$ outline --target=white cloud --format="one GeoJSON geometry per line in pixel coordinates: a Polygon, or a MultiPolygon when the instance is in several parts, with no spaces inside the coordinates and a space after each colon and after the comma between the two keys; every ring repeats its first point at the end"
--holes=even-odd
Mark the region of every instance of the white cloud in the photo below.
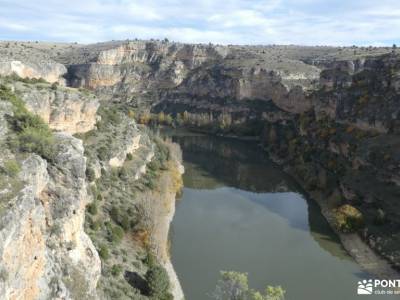
{"type": "Polygon", "coordinates": [[[217,24],[223,27],[229,28],[236,27],[248,27],[263,26],[267,26],[268,22],[267,18],[260,13],[256,11],[250,10],[237,10],[239,11],[234,11],[228,14],[216,14],[211,16],[206,20],[212,23],[217,24]]]}
{"type": "Polygon", "coordinates": [[[0,0],[0,27],[4,36],[8,39],[28,39],[87,42],[131,38],[164,38],[185,42],[206,42],[248,44],[273,43],[350,45],[355,44],[385,44],[400,43],[400,0],[354,0],[350,1],[334,0],[228,0],[221,1],[207,0],[149,0],[145,1],[131,0],[69,0],[68,2],[59,0],[38,0],[34,1],[12,0],[0,0]]]}
{"type": "Polygon", "coordinates": [[[0,28],[2,28],[8,30],[19,32],[28,31],[30,30],[30,28],[24,25],[17,23],[16,23],[13,21],[5,20],[1,20],[0,18],[0,28]]]}

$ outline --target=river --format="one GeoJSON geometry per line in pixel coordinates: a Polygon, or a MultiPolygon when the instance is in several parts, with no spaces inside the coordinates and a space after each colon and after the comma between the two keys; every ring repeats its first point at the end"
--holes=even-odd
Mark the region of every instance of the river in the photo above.
{"type": "MultiPolygon", "coordinates": [[[[248,273],[250,287],[263,291],[266,285],[281,285],[286,291],[286,299],[302,300],[359,299],[357,295],[357,282],[371,277],[360,269],[351,257],[345,252],[336,236],[320,213],[319,207],[313,202],[308,200],[300,188],[277,166],[270,161],[260,147],[254,142],[195,134],[182,133],[173,135],[173,140],[181,145],[185,168],[183,193],[178,203],[171,229],[171,245],[172,261],[181,283],[187,300],[210,300],[221,270],[230,270],[248,273]]],[[[371,295],[367,299],[390,299],[393,297],[371,295]]]]}

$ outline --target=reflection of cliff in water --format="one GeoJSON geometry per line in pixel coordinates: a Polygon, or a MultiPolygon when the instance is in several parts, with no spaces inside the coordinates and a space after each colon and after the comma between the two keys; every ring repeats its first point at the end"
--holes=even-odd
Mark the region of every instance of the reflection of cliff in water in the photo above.
{"type": "Polygon", "coordinates": [[[195,134],[171,134],[174,141],[180,144],[182,149],[185,167],[184,184],[186,188],[199,189],[214,189],[226,186],[238,189],[237,193],[249,193],[255,193],[253,197],[248,198],[288,221],[290,226],[301,230],[309,230],[313,238],[319,245],[323,249],[335,256],[345,260],[349,258],[339,241],[322,215],[318,206],[315,202],[307,200],[308,220],[304,220],[304,216],[293,217],[293,214],[289,214],[290,210],[284,208],[282,204],[271,201],[265,201],[262,196],[257,198],[257,194],[266,193],[273,193],[294,192],[301,195],[302,191],[295,182],[268,159],[266,155],[254,141],[243,141],[226,138],[195,134]]]}
{"type": "Polygon", "coordinates": [[[313,238],[320,246],[322,248],[338,258],[346,260],[351,260],[351,258],[341,244],[340,240],[333,232],[328,223],[321,213],[319,206],[313,201],[307,201],[308,207],[308,221],[310,229],[310,232],[313,238]]]}
{"type": "Polygon", "coordinates": [[[274,164],[267,159],[265,154],[257,146],[255,142],[251,141],[246,142],[225,138],[199,135],[181,137],[177,136],[173,139],[180,144],[183,152],[186,170],[184,177],[186,187],[196,188],[199,189],[204,188],[209,189],[224,185],[258,193],[267,192],[275,192],[292,191],[297,190],[294,183],[280,170],[274,166],[274,164]],[[202,180],[202,177],[214,177],[213,181],[202,180]],[[202,185],[206,183],[212,185],[202,185]]]}

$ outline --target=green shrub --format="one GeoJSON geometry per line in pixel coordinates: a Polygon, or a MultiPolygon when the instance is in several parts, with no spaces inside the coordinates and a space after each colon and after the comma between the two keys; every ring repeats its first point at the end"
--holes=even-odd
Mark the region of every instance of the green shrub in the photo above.
{"type": "Polygon", "coordinates": [[[144,182],[143,182],[145,186],[151,190],[153,190],[157,187],[156,177],[152,175],[155,173],[151,173],[150,169],[149,172],[147,172],[143,178],[144,182]]]}
{"type": "Polygon", "coordinates": [[[120,243],[122,239],[124,236],[124,231],[121,227],[117,225],[117,226],[112,227],[111,234],[111,241],[115,243],[120,243]]]}
{"type": "Polygon", "coordinates": [[[121,167],[118,174],[118,177],[123,180],[127,180],[129,176],[128,172],[125,167],[121,167]]]}
{"type": "Polygon", "coordinates": [[[123,269],[121,265],[113,265],[111,269],[111,274],[115,277],[119,276],[121,273],[123,269]]]}
{"type": "Polygon", "coordinates": [[[110,212],[110,216],[113,221],[117,223],[119,223],[120,213],[118,207],[114,206],[112,206],[110,212]]]}
{"type": "Polygon", "coordinates": [[[163,299],[167,293],[168,294],[170,284],[169,279],[167,272],[162,266],[158,265],[157,265],[150,268],[145,275],[149,290],[149,294],[150,296],[158,299],[159,298],[163,299]]]}
{"type": "Polygon", "coordinates": [[[97,204],[94,202],[90,204],[87,207],[87,211],[92,215],[96,215],[98,212],[97,204]]]}
{"type": "Polygon", "coordinates": [[[120,226],[121,225],[125,232],[129,230],[131,227],[131,223],[129,217],[126,215],[125,214],[122,218],[121,222],[120,226]]]}
{"type": "Polygon", "coordinates": [[[109,251],[106,245],[101,245],[99,250],[98,251],[100,258],[104,259],[102,260],[106,260],[108,259],[110,255],[109,256],[109,251]]]}
{"type": "Polygon", "coordinates": [[[101,222],[99,221],[93,221],[92,223],[91,221],[90,228],[95,231],[99,230],[101,226],[101,222]]]}
{"type": "Polygon", "coordinates": [[[117,125],[121,123],[122,122],[121,113],[119,112],[117,107],[100,107],[99,111],[98,109],[98,113],[101,117],[101,120],[97,125],[98,128],[101,128],[105,126],[113,125],[117,125]]]}
{"type": "Polygon", "coordinates": [[[151,268],[155,266],[157,262],[155,256],[150,252],[149,251],[143,261],[144,264],[148,266],[148,268],[151,268]]]}
{"type": "Polygon", "coordinates": [[[9,176],[14,177],[20,172],[20,167],[17,161],[15,160],[9,160],[5,162],[3,167],[2,170],[3,172],[9,176]]]}
{"type": "Polygon", "coordinates": [[[105,146],[101,146],[101,147],[97,149],[97,155],[100,160],[104,161],[108,160],[109,151],[108,150],[105,146]]]}
{"type": "Polygon", "coordinates": [[[133,155],[130,153],[128,153],[126,157],[127,160],[131,161],[133,159],[133,155]]]}
{"type": "Polygon", "coordinates": [[[52,160],[54,152],[54,140],[52,135],[50,131],[37,129],[38,128],[25,128],[22,132],[18,134],[16,143],[11,144],[18,147],[20,151],[25,152],[33,152],[38,154],[44,158],[50,160],[52,160]]]}
{"type": "Polygon", "coordinates": [[[225,299],[258,300],[284,300],[285,290],[280,286],[267,286],[264,293],[249,288],[248,279],[248,274],[232,271],[221,271],[221,277],[218,281],[216,288],[212,296],[215,299],[225,299]]]}
{"type": "Polygon", "coordinates": [[[0,86],[0,100],[12,103],[14,115],[8,118],[12,128],[16,135],[9,138],[9,146],[15,150],[25,152],[34,152],[46,159],[51,160],[54,154],[54,140],[52,132],[48,126],[40,117],[28,112],[23,101],[19,98],[6,87],[4,86],[0,86]]]}
{"type": "Polygon", "coordinates": [[[89,167],[86,170],[86,176],[89,181],[89,182],[93,182],[96,178],[95,171],[94,172],[93,168],[89,167]]]}

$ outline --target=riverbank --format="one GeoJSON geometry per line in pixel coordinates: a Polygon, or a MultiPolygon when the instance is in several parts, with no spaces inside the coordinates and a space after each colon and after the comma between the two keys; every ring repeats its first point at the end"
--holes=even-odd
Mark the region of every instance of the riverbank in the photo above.
{"type": "Polygon", "coordinates": [[[174,217],[177,195],[183,187],[182,176],[184,169],[178,144],[168,143],[171,157],[167,165],[167,170],[163,171],[158,180],[158,190],[159,198],[155,197],[153,198],[159,201],[153,201],[154,204],[150,207],[152,219],[152,228],[150,240],[150,249],[167,272],[170,283],[170,292],[172,295],[174,300],[184,300],[184,295],[177,275],[172,264],[169,251],[169,235],[170,225],[174,217]]]}
{"type": "MultiPolygon", "coordinates": [[[[358,233],[343,233],[337,230],[335,223],[335,217],[332,209],[329,205],[322,191],[307,191],[305,182],[300,177],[296,175],[293,169],[288,166],[283,170],[297,181],[307,193],[311,200],[316,202],[319,206],[322,214],[328,223],[339,238],[344,248],[351,257],[358,263],[360,267],[368,273],[376,277],[383,279],[397,279],[400,275],[398,271],[391,266],[389,262],[376,253],[374,251],[361,237],[358,233]]],[[[271,159],[279,165],[283,165],[280,160],[270,155],[271,159]]]]}

